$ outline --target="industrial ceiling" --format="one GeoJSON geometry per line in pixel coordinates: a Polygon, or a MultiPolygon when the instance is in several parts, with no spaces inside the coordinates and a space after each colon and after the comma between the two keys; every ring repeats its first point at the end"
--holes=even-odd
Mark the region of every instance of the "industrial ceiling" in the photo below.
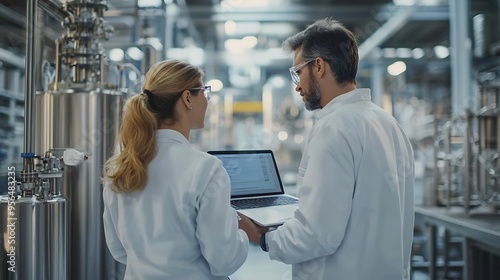
{"type": "MultiPolygon", "coordinates": [[[[103,45],[108,49],[123,48],[154,38],[159,45],[163,58],[171,57],[190,58],[195,56],[189,51],[196,50],[204,55],[201,64],[215,69],[213,75],[222,75],[227,66],[254,63],[266,69],[268,75],[285,72],[292,59],[279,51],[282,41],[318,19],[329,17],[339,20],[355,33],[360,45],[361,67],[369,65],[373,58],[392,60],[399,58],[405,59],[429,72],[429,62],[434,70],[449,67],[446,61],[446,56],[437,62],[435,46],[448,48],[450,43],[450,13],[449,0],[417,0],[418,6],[403,5],[410,0],[406,0],[242,0],[111,0],[105,17],[115,28],[115,35],[103,45]],[[251,52],[228,55],[228,40],[241,40],[248,36],[254,39],[251,52]]],[[[14,0],[0,0],[0,47],[22,57],[24,52],[24,39],[23,34],[25,2],[14,0]]],[[[485,15],[488,37],[498,40],[499,12],[499,0],[470,0],[470,15],[468,20],[479,14],[485,15]]],[[[62,30],[56,17],[46,15],[42,38],[49,47],[62,30]]],[[[39,4],[49,2],[60,3],[54,0],[38,0],[39,4]]],[[[47,51],[44,55],[50,60],[54,55],[47,51]]]]}

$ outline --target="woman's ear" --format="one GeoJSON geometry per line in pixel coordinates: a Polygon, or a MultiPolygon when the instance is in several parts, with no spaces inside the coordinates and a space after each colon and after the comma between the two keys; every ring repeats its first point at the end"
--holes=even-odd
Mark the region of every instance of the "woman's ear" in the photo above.
{"type": "Polygon", "coordinates": [[[191,97],[192,97],[189,91],[190,90],[186,90],[182,93],[181,98],[182,100],[187,109],[192,109],[192,102],[191,97]]]}

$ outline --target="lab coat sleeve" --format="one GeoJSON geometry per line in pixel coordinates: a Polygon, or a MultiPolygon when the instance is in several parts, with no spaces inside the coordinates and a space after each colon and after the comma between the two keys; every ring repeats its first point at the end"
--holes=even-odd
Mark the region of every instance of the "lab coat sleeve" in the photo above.
{"type": "Polygon", "coordinates": [[[104,209],[103,220],[105,236],[106,242],[112,256],[119,262],[125,264],[127,263],[127,255],[125,250],[121,242],[118,237],[116,227],[111,214],[111,210],[108,204],[113,197],[108,193],[112,191],[105,187],[103,191],[104,205],[104,209]]]}
{"type": "Polygon", "coordinates": [[[196,220],[197,224],[196,232],[196,236],[199,241],[202,254],[208,262],[212,274],[216,276],[227,276],[232,274],[243,264],[247,257],[249,242],[246,234],[243,230],[238,229],[237,214],[235,210],[230,206],[230,183],[228,175],[219,161],[214,168],[213,175],[206,179],[208,184],[199,201],[199,207],[196,220]]]}
{"type": "Polygon", "coordinates": [[[299,205],[293,218],[289,220],[282,226],[266,235],[270,258],[289,264],[295,264],[335,253],[343,240],[351,212],[352,200],[355,183],[355,172],[353,152],[345,136],[338,129],[322,128],[311,139],[308,146],[307,154],[309,158],[300,189],[300,196],[299,205]]]}

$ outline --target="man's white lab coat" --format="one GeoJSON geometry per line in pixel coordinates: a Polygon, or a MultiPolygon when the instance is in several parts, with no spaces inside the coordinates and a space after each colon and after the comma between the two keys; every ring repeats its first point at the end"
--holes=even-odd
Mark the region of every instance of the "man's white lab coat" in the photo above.
{"type": "Polygon", "coordinates": [[[410,253],[413,235],[414,213],[413,187],[414,183],[414,159],[411,144],[395,119],[370,101],[370,89],[357,89],[337,97],[316,113],[317,122],[312,130],[299,167],[298,181],[300,202],[294,217],[276,230],[266,235],[270,258],[293,265],[293,280],[400,280],[409,278],[410,253]]]}

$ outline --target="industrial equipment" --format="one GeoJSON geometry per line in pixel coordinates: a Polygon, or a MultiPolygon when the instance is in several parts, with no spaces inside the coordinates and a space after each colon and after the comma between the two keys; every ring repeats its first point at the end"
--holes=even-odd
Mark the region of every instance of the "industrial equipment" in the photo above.
{"type": "Polygon", "coordinates": [[[436,139],[435,143],[436,153],[436,167],[437,171],[435,201],[437,205],[456,206],[464,206],[465,213],[470,214],[470,210],[482,206],[488,213],[496,213],[500,208],[500,126],[500,70],[496,68],[478,74],[477,81],[479,88],[479,97],[477,101],[479,109],[475,110],[467,110],[465,116],[459,116],[447,121],[436,121],[436,139]]]}
{"type": "MultiPolygon", "coordinates": [[[[61,158],[54,156],[55,149],[47,151],[43,157],[23,153],[23,157],[28,158],[32,161],[40,161],[39,167],[28,172],[24,169],[22,176],[30,177],[29,182],[16,184],[15,180],[10,180],[7,196],[0,196],[0,231],[5,235],[0,240],[0,247],[3,251],[0,255],[0,262],[6,267],[0,271],[0,279],[69,279],[68,263],[69,217],[69,202],[61,193],[61,179],[63,175],[62,160],[64,164],[75,166],[87,158],[84,154],[74,149],[63,149],[64,153],[61,158]]],[[[11,169],[13,175],[16,169],[11,169]]]]}
{"type": "Polygon", "coordinates": [[[57,52],[55,81],[47,92],[36,92],[36,151],[42,151],[51,148],[73,147],[89,154],[89,161],[83,166],[66,168],[61,191],[70,200],[70,222],[67,229],[70,235],[68,256],[70,276],[71,280],[104,279],[122,279],[124,266],[116,262],[109,252],[105,242],[102,220],[103,209],[101,175],[101,169],[106,159],[111,156],[115,138],[119,125],[121,109],[126,93],[120,89],[120,74],[117,66],[109,63],[100,41],[108,39],[113,34],[113,28],[103,18],[103,14],[107,7],[107,1],[87,0],[65,1],[64,8],[68,15],[62,23],[65,30],[62,36],[56,43],[57,52]]]}
{"type": "Polygon", "coordinates": [[[500,131],[499,127],[500,123],[500,68],[496,68],[491,71],[484,72],[478,77],[479,89],[479,101],[480,109],[476,111],[471,111],[467,113],[467,125],[465,146],[464,151],[466,167],[465,168],[465,182],[464,205],[467,213],[477,200],[482,204],[488,206],[492,212],[500,211],[500,131]]]}

